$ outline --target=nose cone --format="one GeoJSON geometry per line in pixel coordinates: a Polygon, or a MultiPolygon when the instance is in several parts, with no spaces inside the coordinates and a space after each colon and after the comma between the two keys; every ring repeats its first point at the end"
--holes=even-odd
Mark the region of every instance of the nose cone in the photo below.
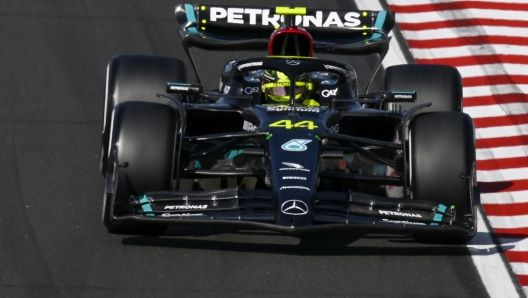
{"type": "Polygon", "coordinates": [[[312,221],[312,197],[315,192],[317,176],[317,168],[320,142],[316,138],[314,133],[307,133],[290,132],[286,133],[274,133],[273,137],[269,139],[271,170],[271,180],[274,190],[274,194],[277,199],[277,224],[284,226],[304,226],[311,225],[312,221]]]}

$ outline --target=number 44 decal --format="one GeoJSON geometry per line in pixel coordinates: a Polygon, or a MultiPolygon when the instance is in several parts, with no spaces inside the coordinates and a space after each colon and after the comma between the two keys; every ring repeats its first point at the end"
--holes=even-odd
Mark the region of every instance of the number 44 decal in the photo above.
{"type": "Polygon", "coordinates": [[[319,127],[315,125],[313,121],[309,121],[307,120],[294,123],[293,124],[291,120],[280,120],[278,121],[270,124],[269,127],[275,127],[288,129],[297,128],[306,128],[310,130],[312,130],[317,128],[319,127]]]}

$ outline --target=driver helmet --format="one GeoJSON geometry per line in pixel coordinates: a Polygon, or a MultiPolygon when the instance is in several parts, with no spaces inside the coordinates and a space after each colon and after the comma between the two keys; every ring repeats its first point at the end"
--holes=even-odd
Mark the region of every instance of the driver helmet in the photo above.
{"type": "MultiPolygon", "coordinates": [[[[271,104],[289,104],[290,100],[290,89],[292,85],[288,76],[281,72],[273,70],[265,70],[262,76],[262,92],[265,97],[266,103],[271,104]]],[[[295,99],[297,104],[304,105],[318,105],[316,101],[308,99],[314,86],[310,81],[308,72],[301,75],[295,83],[295,99]]]]}

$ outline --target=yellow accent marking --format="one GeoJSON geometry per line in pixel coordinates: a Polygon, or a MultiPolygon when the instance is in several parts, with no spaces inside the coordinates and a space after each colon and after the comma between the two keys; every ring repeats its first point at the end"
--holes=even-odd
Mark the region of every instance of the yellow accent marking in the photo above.
{"type": "Polygon", "coordinates": [[[363,12],[363,16],[367,16],[369,14],[366,12],[367,11],[363,12]]]}
{"type": "Polygon", "coordinates": [[[205,6],[201,6],[201,10],[206,10],[206,7],[205,6]]]}
{"type": "Polygon", "coordinates": [[[312,121],[307,120],[294,123],[293,124],[291,120],[280,120],[273,123],[269,124],[269,128],[270,127],[284,128],[288,130],[294,128],[305,128],[309,130],[313,130],[319,127],[312,121]]]}
{"type": "Polygon", "coordinates": [[[203,18],[202,23],[204,23],[205,25],[206,21],[205,18],[204,20],[203,18]]]}
{"type": "Polygon", "coordinates": [[[307,9],[306,8],[298,7],[293,8],[285,7],[276,7],[276,14],[281,15],[306,15],[307,11],[307,9]]]}
{"type": "Polygon", "coordinates": [[[201,30],[205,31],[206,29],[206,27],[201,27],[201,30]]]}
{"type": "Polygon", "coordinates": [[[280,120],[276,122],[270,124],[269,127],[281,127],[287,129],[291,129],[293,127],[292,122],[291,120],[280,120]]]}
{"type": "Polygon", "coordinates": [[[367,35],[366,31],[365,33],[364,31],[363,35],[367,35]]]}
{"type": "Polygon", "coordinates": [[[314,106],[320,106],[318,102],[312,99],[307,99],[303,101],[302,105],[305,106],[311,107],[314,106]]]}
{"type": "Polygon", "coordinates": [[[367,29],[367,26],[365,25],[362,27],[365,29],[367,29]]]}
{"type": "Polygon", "coordinates": [[[306,120],[304,121],[298,122],[294,124],[294,127],[299,128],[307,128],[308,130],[312,130],[319,127],[316,125],[315,125],[313,121],[306,120]]]}

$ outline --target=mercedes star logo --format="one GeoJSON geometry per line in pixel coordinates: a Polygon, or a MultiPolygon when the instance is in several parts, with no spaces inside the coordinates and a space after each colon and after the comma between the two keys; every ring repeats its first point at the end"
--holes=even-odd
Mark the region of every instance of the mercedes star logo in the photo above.
{"type": "Polygon", "coordinates": [[[308,213],[308,208],[307,204],[302,201],[298,200],[289,200],[285,202],[284,202],[281,207],[281,211],[285,214],[292,215],[304,215],[308,213]]]}
{"type": "Polygon", "coordinates": [[[293,66],[301,64],[300,63],[300,61],[298,60],[286,60],[286,63],[289,65],[293,65],[293,66]]]}

